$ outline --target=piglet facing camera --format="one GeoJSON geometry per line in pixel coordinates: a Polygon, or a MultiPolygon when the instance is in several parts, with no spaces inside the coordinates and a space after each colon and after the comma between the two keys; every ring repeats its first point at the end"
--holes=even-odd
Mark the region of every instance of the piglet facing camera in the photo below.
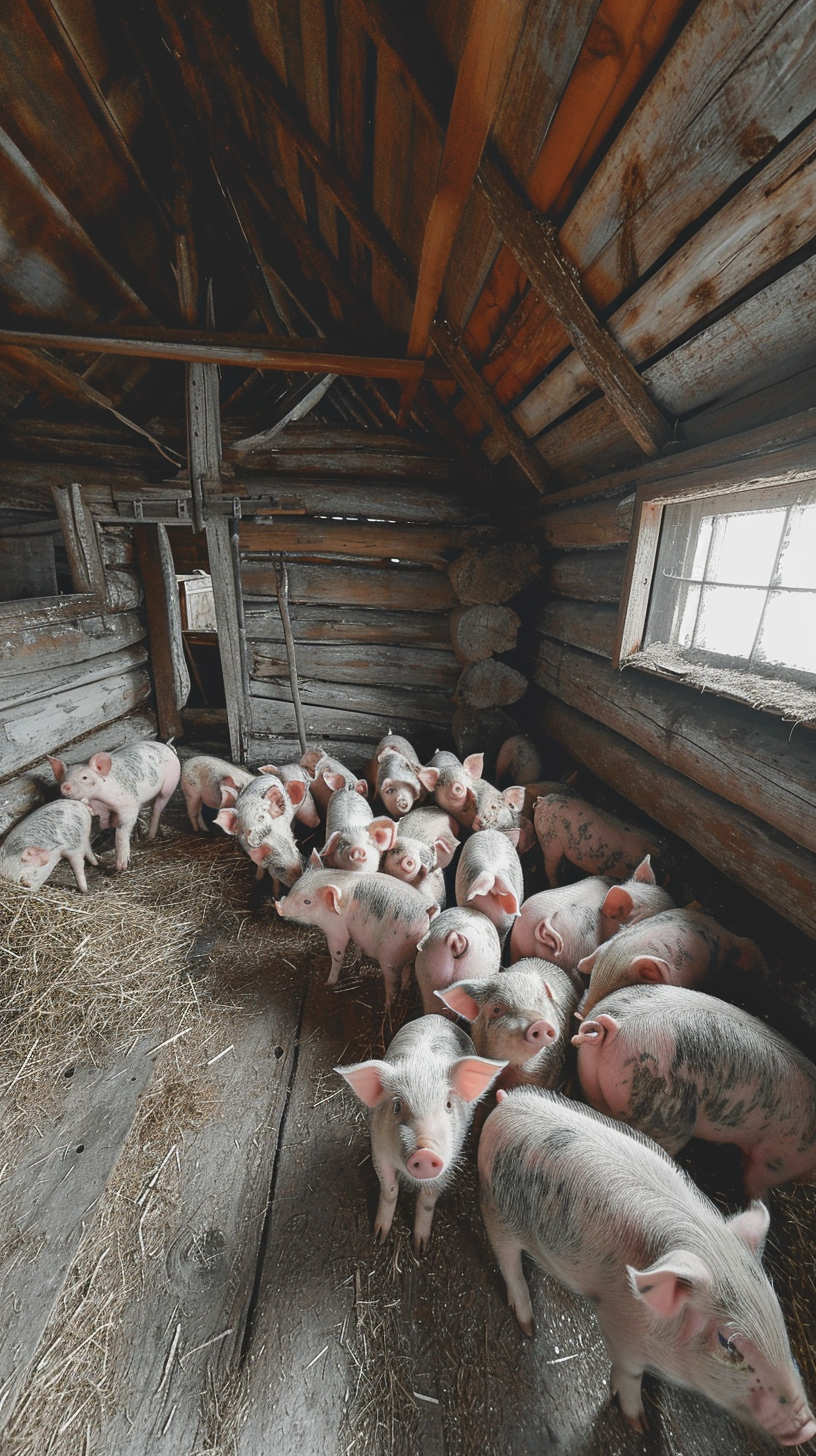
{"type": "Polygon", "coordinates": [[[92,814],[99,817],[101,828],[115,824],[116,870],[124,870],[129,863],[131,834],[143,805],[152,803],[147,839],[155,838],[161,813],[179,782],[181,766],[174,748],[161,743],[144,742],[113,753],[97,752],[85,763],[66,765],[61,759],[49,757],[49,762],[64,798],[89,805],[92,814]]]}
{"type": "Polygon", "coordinates": [[[407,1024],[395,1035],[383,1057],[335,1069],[370,1110],[371,1155],[381,1188],[374,1235],[382,1243],[391,1229],[400,1181],[417,1192],[413,1237],[415,1252],[422,1253],[429,1243],[434,1210],[440,1193],[451,1183],[476,1106],[505,1065],[476,1056],[471,1037],[441,1017],[432,1015],[407,1024]]]}
{"type": "Polygon", "coordinates": [[[471,1035],[476,1049],[481,1055],[506,1061],[508,1065],[499,1082],[504,1087],[528,1084],[551,1088],[557,1086],[562,1076],[579,993],[571,977],[557,966],[536,958],[518,961],[511,969],[483,979],[463,980],[438,993],[445,1005],[471,1022],[471,1035]]]}

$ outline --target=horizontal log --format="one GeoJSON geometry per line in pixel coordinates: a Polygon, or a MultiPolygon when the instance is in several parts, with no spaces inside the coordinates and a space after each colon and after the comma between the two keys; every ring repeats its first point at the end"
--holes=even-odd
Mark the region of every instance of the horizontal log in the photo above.
{"type": "MultiPolygon", "coordinates": [[[[70,762],[85,762],[96,751],[115,751],[133,743],[155,738],[157,731],[156,717],[152,713],[136,712],[110,723],[98,730],[69,744],[55,745],[52,752],[70,762]]],[[[0,834],[4,834],[13,824],[54,796],[56,789],[52,772],[47,759],[36,762],[23,774],[13,776],[0,784],[0,834]]]]}
{"type": "MultiPolygon", "coordinates": [[[[378,608],[353,608],[338,606],[328,614],[323,607],[290,603],[290,615],[295,642],[325,643],[421,645],[446,651],[450,648],[449,616],[447,612],[413,612],[385,611],[378,608]]],[[[245,606],[246,633],[251,646],[259,648],[266,643],[283,643],[284,637],[277,602],[274,598],[263,604],[245,606]]]]}
{"type": "Polygon", "coordinates": [[[514,668],[494,658],[490,658],[483,661],[471,664],[461,674],[456,689],[456,699],[459,704],[475,709],[483,709],[509,706],[519,701],[527,690],[528,683],[526,678],[514,668]]]}
{"type": "Polygon", "coordinates": [[[634,496],[630,495],[621,500],[614,498],[599,499],[586,504],[567,507],[549,513],[537,523],[537,537],[542,545],[557,549],[586,548],[624,544],[629,541],[634,505],[634,496]]]}
{"type": "Polygon", "coordinates": [[[99,533],[99,545],[102,562],[105,567],[129,566],[133,564],[134,558],[134,547],[131,529],[124,527],[120,529],[102,529],[99,533]]]}
{"type": "MultiPolygon", "coordinates": [[[[353,712],[382,714],[393,724],[399,723],[401,716],[414,721],[444,725],[450,723],[453,707],[450,694],[445,692],[407,691],[399,685],[379,687],[363,683],[334,682],[309,678],[299,678],[300,694],[303,704],[321,708],[336,708],[353,712]]],[[[253,699],[291,703],[291,690],[288,682],[280,680],[251,679],[250,692],[253,699]]]]}
{"type": "Polygon", "coordinates": [[[505,603],[534,581],[540,573],[541,565],[537,549],[532,543],[505,543],[488,547],[474,548],[464,552],[449,568],[450,580],[458,598],[465,605],[492,604],[496,605],[505,603]]]}
{"type": "Polygon", "coordinates": [[[621,592],[626,556],[625,550],[612,549],[606,550],[567,553],[553,561],[545,572],[543,584],[545,591],[557,596],[597,602],[619,602],[621,592]]]}
{"type": "MultiPolygon", "coordinates": [[[[456,604],[456,599],[446,575],[434,571],[395,566],[349,566],[324,563],[317,565],[294,562],[289,568],[289,593],[291,602],[343,607],[347,606],[380,607],[385,609],[423,612],[451,610],[456,604]]],[[[274,566],[258,563],[244,563],[241,572],[244,595],[248,598],[275,596],[276,580],[274,566]]]]}
{"type": "Polygon", "coordinates": [[[65,666],[75,665],[132,645],[146,637],[146,628],[137,611],[81,617],[71,621],[34,621],[30,625],[22,621],[15,625],[13,632],[7,633],[0,629],[0,672],[4,680],[19,674],[36,673],[58,664],[65,666]]]}
{"type": "Polygon", "coordinates": [[[564,600],[549,602],[539,609],[535,617],[535,625],[539,632],[557,641],[569,644],[611,660],[617,626],[618,610],[616,606],[564,600]]]}
{"type": "Polygon", "coordinates": [[[125,567],[118,567],[105,570],[105,582],[106,604],[112,612],[129,611],[140,605],[144,598],[144,592],[140,576],[135,571],[125,567]]]}
{"type": "Polygon", "coordinates": [[[148,659],[147,643],[136,642],[114,652],[92,657],[81,663],[65,664],[55,655],[52,660],[53,665],[31,672],[0,675],[0,713],[4,714],[23,705],[46,699],[70,686],[79,691],[95,683],[142,666],[148,659]]]}
{"type": "Polygon", "coordinates": [[[816,851],[816,739],[804,730],[792,736],[789,728],[758,713],[683,686],[663,682],[634,668],[621,673],[595,657],[541,638],[534,681],[562,701],[599,720],[680,773],[735,804],[742,806],[804,847],[816,851]]]}
{"type": "Polygon", "coordinates": [[[240,529],[240,548],[243,553],[264,553],[277,552],[312,555],[326,553],[391,560],[395,559],[428,564],[440,569],[446,568],[451,555],[461,549],[461,529],[437,524],[431,526],[397,525],[389,521],[353,521],[317,520],[300,517],[279,517],[267,524],[242,521],[240,529]]]}
{"type": "Polygon", "coordinates": [[[264,371],[302,372],[309,373],[329,371],[347,377],[418,380],[424,376],[448,380],[447,371],[421,359],[398,358],[357,352],[345,345],[332,345],[330,340],[283,338],[272,343],[259,343],[257,336],[151,328],[125,328],[120,325],[115,333],[94,330],[79,334],[60,331],[0,329],[0,348],[55,349],[73,352],[233,366],[264,371]]]}
{"type": "MultiPolygon", "coordinates": [[[[337,683],[372,684],[392,683],[404,688],[418,690],[440,688],[452,693],[456,684],[459,668],[453,653],[399,645],[318,644],[298,642],[296,648],[298,674],[304,677],[337,683]]],[[[284,645],[277,646],[252,644],[250,672],[253,679],[263,681],[289,678],[289,667],[284,645]]]]}
{"type": "Polygon", "coordinates": [[[493,655],[511,651],[515,648],[521,623],[516,613],[504,605],[486,603],[456,610],[451,617],[451,639],[457,660],[462,663],[483,661],[493,655]]]}
{"type": "Polygon", "coordinates": [[[0,780],[40,762],[44,754],[54,754],[61,745],[72,742],[95,729],[99,729],[148,702],[152,689],[150,675],[144,667],[103,679],[77,692],[71,687],[36,703],[0,715],[0,780]]]}
{"type": "Polygon", "coordinates": [[[720,870],[811,937],[816,939],[816,858],[751,815],[654,760],[649,753],[627,742],[623,737],[553,698],[537,714],[540,728],[564,746],[570,754],[618,792],[624,784],[628,800],[688,843],[720,870]]]}
{"type": "MultiPolygon", "coordinates": [[[[418,720],[408,719],[403,712],[399,717],[373,711],[368,713],[304,704],[304,719],[308,739],[318,744],[330,739],[370,743],[372,747],[387,733],[399,731],[409,738],[421,759],[428,760],[443,737],[450,737],[450,729],[429,725],[426,719],[418,720]]],[[[249,737],[293,739],[294,731],[294,716],[292,704],[253,697],[250,701],[249,737]]]]}

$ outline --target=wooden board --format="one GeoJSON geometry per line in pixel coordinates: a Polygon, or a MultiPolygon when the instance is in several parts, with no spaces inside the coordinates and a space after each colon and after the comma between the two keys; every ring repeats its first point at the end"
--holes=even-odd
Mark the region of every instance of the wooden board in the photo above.
{"type": "Polygon", "coordinates": [[[616,606],[587,603],[576,601],[560,601],[554,600],[541,607],[535,615],[535,627],[547,637],[590,651],[611,660],[617,623],[618,612],[616,606]]]}
{"type": "MultiPolygon", "coordinates": [[[[332,739],[368,743],[369,749],[389,732],[394,732],[399,724],[400,730],[414,742],[415,736],[426,744],[433,740],[427,752],[416,742],[417,751],[426,760],[439,744],[442,737],[450,738],[450,711],[447,724],[441,721],[435,725],[425,715],[412,719],[403,712],[399,714],[380,712],[374,707],[369,711],[352,711],[339,707],[333,708],[304,703],[304,716],[309,743],[320,744],[332,739]]],[[[248,727],[249,738],[267,740],[274,739],[291,740],[296,736],[292,703],[252,697],[250,701],[251,715],[248,727]]]]}
{"type": "Polygon", "coordinates": [[[177,1456],[201,1439],[202,1395],[237,1362],[253,1292],[254,1270],[264,1235],[264,1224],[280,1129],[298,1056],[298,1027],[304,990],[292,978],[260,990],[252,1005],[225,1024],[223,1037],[202,1051],[202,1062],[233,1046],[210,1070],[204,1069],[204,1094],[213,1098],[214,1113],[202,1126],[186,1134],[180,1150],[180,1196],[166,1222],[161,1250],[149,1263],[144,1284],[129,1305],[122,1325],[117,1383],[126,1398],[119,1402],[105,1430],[106,1445],[120,1456],[177,1456]]]}
{"type": "Polygon", "coordinates": [[[461,530],[437,524],[431,526],[395,525],[390,522],[318,520],[279,517],[268,523],[242,522],[240,534],[241,553],[259,553],[283,552],[288,555],[297,554],[316,555],[327,553],[385,560],[395,559],[428,564],[443,570],[461,547],[461,530]]]}
{"type": "MultiPolygon", "coordinates": [[[[67,665],[56,665],[49,669],[43,667],[36,671],[0,675],[0,713],[5,714],[24,705],[44,700],[68,687],[72,687],[79,691],[93,684],[142,666],[148,659],[147,645],[139,641],[104,655],[91,656],[89,660],[67,665]]],[[[59,661],[55,652],[53,660],[59,661]]]]}
{"type": "MultiPolygon", "coordinates": [[[[341,566],[331,563],[316,565],[293,563],[289,569],[290,600],[294,603],[319,604],[342,607],[381,607],[387,610],[427,612],[451,610],[457,602],[447,577],[438,572],[396,567],[341,566]]],[[[241,574],[245,598],[275,597],[275,568],[257,563],[245,563],[241,574]]]]}
{"type": "MultiPolygon", "coordinates": [[[[405,612],[382,610],[378,608],[351,608],[338,605],[329,613],[321,606],[290,604],[290,615],[295,642],[364,644],[417,645],[447,651],[450,647],[449,615],[444,612],[405,612]]],[[[270,601],[268,606],[247,604],[245,611],[248,640],[251,648],[261,648],[264,643],[283,643],[283,630],[276,601],[270,601]]]]}
{"type": "Polygon", "coordinates": [[[4,713],[0,719],[0,780],[40,762],[44,752],[58,752],[61,747],[145,704],[150,697],[152,689],[149,673],[142,666],[131,670],[115,673],[90,685],[79,694],[72,687],[53,693],[38,702],[4,713]]]}
{"type": "MultiPolygon", "coordinates": [[[[297,648],[297,665],[299,675],[332,683],[373,684],[392,684],[397,688],[419,691],[439,688],[453,691],[460,669],[453,653],[406,646],[362,646],[350,642],[339,644],[300,644],[297,648]]],[[[268,645],[253,648],[250,670],[255,681],[288,679],[289,668],[285,650],[268,645]]]]}
{"type": "MultiPolygon", "coordinates": [[[[425,722],[440,727],[449,726],[452,714],[451,694],[446,692],[408,691],[400,683],[379,687],[366,684],[345,683],[300,677],[299,686],[304,707],[312,710],[333,709],[346,712],[374,715],[393,725],[403,716],[406,722],[425,722]]],[[[290,704],[292,700],[288,681],[253,679],[250,686],[250,699],[252,706],[252,722],[256,723],[265,710],[260,704],[277,703],[290,704]]]]}
{"type": "Polygon", "coordinates": [[[559,596],[598,602],[619,602],[626,557],[626,551],[619,549],[606,550],[565,553],[554,560],[544,574],[544,585],[547,592],[559,596]]]}
{"type": "Polygon", "coordinates": [[[816,737],[806,731],[768,720],[766,715],[657,678],[634,668],[621,673],[594,656],[541,638],[534,680],[557,698],[601,722],[663,763],[729,802],[743,807],[805,848],[816,852],[816,737]]]}
{"type": "Polygon", "coordinates": [[[0,1425],[8,1423],[36,1347],[60,1292],[86,1224],[88,1212],[103,1191],[134,1118],[137,1100],[153,1073],[153,1062],[145,1053],[155,1039],[143,1039],[103,1071],[93,1067],[65,1068],[61,1085],[62,1107],[54,1123],[29,1142],[18,1166],[6,1173],[3,1183],[3,1241],[21,1239],[19,1257],[0,1259],[0,1304],[4,1333],[0,1348],[0,1425]]]}
{"type": "Polygon", "coordinates": [[[811,937],[816,938],[816,857],[762,823],[760,819],[691,782],[688,778],[656,762],[649,753],[579,712],[551,697],[536,715],[540,726],[596,775],[618,791],[625,784],[627,799],[695,848],[716,867],[811,937]]]}

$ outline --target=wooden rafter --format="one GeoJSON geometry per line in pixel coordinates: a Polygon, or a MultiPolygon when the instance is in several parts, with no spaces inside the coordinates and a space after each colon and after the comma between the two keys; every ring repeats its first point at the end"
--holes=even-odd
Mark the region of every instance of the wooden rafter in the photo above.
{"type": "Polygon", "coordinates": [[[672,436],[672,426],[652,400],[638,372],[606,328],[599,323],[583,293],[577,273],[559,249],[555,229],[535,213],[506,177],[492,148],[483,157],[478,176],[496,228],[526,274],[532,286],[564,328],[578,354],[645,455],[656,455],[672,436]]]}
{"type": "MultiPolygon", "coordinates": [[[[460,66],[436,186],[425,229],[407,353],[412,358],[422,358],[427,352],[431,329],[444,282],[445,274],[467,200],[471,191],[483,149],[502,98],[527,7],[527,0],[475,0],[460,66]]],[[[408,409],[416,386],[403,386],[402,411],[408,409]]]]}
{"type": "Polygon", "coordinates": [[[263,431],[233,442],[230,449],[238,455],[264,448],[283,430],[288,423],[302,419],[320,402],[338,377],[330,373],[316,377],[309,377],[306,381],[293,385],[271,410],[271,418],[263,431]]]}

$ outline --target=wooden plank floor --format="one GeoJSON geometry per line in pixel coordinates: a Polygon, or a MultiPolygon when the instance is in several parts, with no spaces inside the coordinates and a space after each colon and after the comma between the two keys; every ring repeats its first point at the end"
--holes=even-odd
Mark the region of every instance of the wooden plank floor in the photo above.
{"type": "MultiPolygon", "coordinates": [[[[348,958],[337,992],[326,987],[322,936],[280,922],[267,901],[247,919],[239,938],[225,936],[217,921],[202,925],[191,955],[205,958],[231,990],[183,1068],[191,1110],[183,1134],[164,1132],[128,1186],[127,1161],[143,1159],[148,1098],[159,1096],[172,1045],[147,1058],[143,1047],[99,1073],[76,1069],[57,1117],[0,1183],[0,1211],[27,1233],[27,1257],[5,1239],[0,1250],[0,1376],[5,1394],[3,1456],[26,1456],[38,1449],[79,1456],[278,1456],[541,1456],[760,1456],[771,1448],[701,1398],[651,1379],[644,1384],[651,1429],[645,1438],[632,1434],[608,1399],[608,1361],[589,1307],[535,1270],[529,1271],[537,1323],[536,1339],[523,1337],[510,1313],[479,1217],[472,1146],[453,1190],[439,1201],[430,1250],[417,1260],[410,1246],[411,1200],[401,1193],[393,1233],[380,1249],[370,1235],[377,1194],[364,1112],[332,1067],[380,1053],[409,1003],[384,1027],[381,978],[373,965],[348,958]],[[85,1300],[118,1311],[103,1395],[59,1437],[38,1448],[35,1437],[41,1407],[37,1373],[44,1360],[46,1320],[59,1318],[82,1231],[90,1239],[115,1165],[118,1188],[130,1186],[129,1243],[85,1280],[85,1300]],[[125,1259],[135,1259],[138,1275],[120,1298],[125,1259]]],[[[773,1275],[795,1314],[790,1330],[808,1382],[816,1320],[811,1268],[803,1266],[816,1229],[816,1194],[805,1187],[773,1198],[773,1275]]],[[[171,812],[160,852],[184,854],[189,837],[180,814],[171,812]]],[[[58,1329],[70,1381],[71,1322],[58,1329]]],[[[708,1192],[723,1160],[700,1162],[708,1192]]],[[[230,864],[237,851],[226,839],[219,852],[230,864]]],[[[247,865],[246,904],[251,904],[252,871],[247,865]]]]}

